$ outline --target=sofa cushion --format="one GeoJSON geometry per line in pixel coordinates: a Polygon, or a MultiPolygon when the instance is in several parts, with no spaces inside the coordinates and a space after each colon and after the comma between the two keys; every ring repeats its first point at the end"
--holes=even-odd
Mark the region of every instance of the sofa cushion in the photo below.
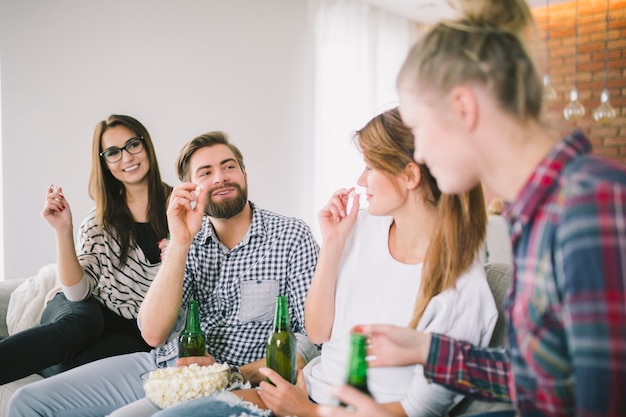
{"type": "Polygon", "coordinates": [[[27,279],[12,292],[7,311],[6,320],[7,328],[10,335],[33,327],[39,325],[42,314],[48,301],[52,298],[50,295],[52,290],[56,289],[60,290],[60,284],[57,278],[57,264],[53,263],[42,266],[36,275],[27,279]]]}
{"type": "MultiPolygon", "coordinates": [[[[6,314],[11,294],[19,285],[26,281],[26,279],[12,279],[14,280],[0,281],[0,339],[8,336],[8,332],[6,324],[6,314]]],[[[35,374],[7,384],[0,385],[0,417],[5,417],[9,414],[7,408],[9,399],[17,389],[29,383],[43,379],[40,375],[35,374]]]]}
{"type": "Polygon", "coordinates": [[[44,378],[37,374],[34,374],[12,382],[4,385],[0,385],[0,417],[6,417],[8,414],[8,403],[10,398],[16,390],[30,383],[43,379],[44,378]]]}
{"type": "Polygon", "coordinates": [[[8,332],[6,320],[6,315],[11,294],[15,288],[25,281],[25,279],[13,279],[15,280],[0,281],[0,339],[4,338],[8,336],[8,332]]]}

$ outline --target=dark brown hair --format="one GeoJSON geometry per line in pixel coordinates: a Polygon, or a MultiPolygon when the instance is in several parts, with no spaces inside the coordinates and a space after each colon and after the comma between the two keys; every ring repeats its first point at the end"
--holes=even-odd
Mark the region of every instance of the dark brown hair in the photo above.
{"type": "Polygon", "coordinates": [[[242,154],[238,147],[231,143],[226,133],[219,131],[212,131],[199,136],[189,141],[181,150],[176,163],[176,168],[178,176],[181,181],[189,181],[190,177],[189,168],[189,162],[193,154],[198,150],[205,147],[210,147],[219,144],[226,145],[233,153],[242,171],[245,172],[245,167],[242,154]]]}
{"type": "Polygon", "coordinates": [[[480,185],[458,195],[445,195],[441,193],[433,176],[425,165],[416,163],[414,159],[415,142],[412,133],[403,123],[396,107],[375,117],[354,135],[354,140],[370,166],[391,176],[396,176],[412,162],[420,167],[421,179],[419,187],[425,201],[437,211],[437,218],[423,264],[422,279],[410,326],[415,328],[422,316],[426,307],[432,298],[446,289],[454,287],[456,282],[474,261],[485,238],[487,219],[483,194],[480,185]]]}
{"type": "Polygon", "coordinates": [[[143,137],[144,145],[150,167],[148,174],[148,222],[157,236],[165,238],[168,230],[166,214],[166,202],[171,192],[171,187],[162,181],[152,141],[149,132],[140,122],[130,116],[120,115],[112,115],[96,125],[92,145],[92,166],[89,181],[89,196],[94,200],[96,207],[96,218],[101,228],[105,230],[119,241],[121,251],[119,255],[120,265],[126,262],[129,249],[133,242],[138,242],[138,232],[132,215],[126,203],[126,190],[123,184],[112,175],[100,153],[102,149],[102,135],[110,128],[117,126],[123,126],[132,131],[135,135],[143,137]]]}

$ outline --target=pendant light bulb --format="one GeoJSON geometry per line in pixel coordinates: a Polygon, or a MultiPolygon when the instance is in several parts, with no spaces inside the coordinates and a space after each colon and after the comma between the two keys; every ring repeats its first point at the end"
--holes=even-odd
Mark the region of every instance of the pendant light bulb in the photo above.
{"type": "Polygon", "coordinates": [[[574,72],[573,77],[574,81],[574,85],[570,93],[570,100],[563,110],[563,117],[569,121],[577,121],[585,115],[585,109],[579,99],[576,82],[577,78],[578,56],[578,0],[576,0],[575,5],[574,34],[574,72]]]}
{"type": "Polygon", "coordinates": [[[585,115],[585,109],[579,99],[578,94],[576,87],[574,87],[570,93],[570,100],[566,107],[564,108],[563,113],[564,118],[569,121],[577,121],[585,115]]]}
{"type": "Polygon", "coordinates": [[[546,73],[543,78],[543,83],[544,87],[543,92],[543,101],[547,104],[549,104],[553,102],[557,99],[557,94],[553,87],[551,85],[550,76],[546,73]]]}
{"type": "Polygon", "coordinates": [[[593,115],[594,120],[604,125],[608,124],[616,118],[617,114],[616,110],[612,107],[610,103],[610,99],[608,89],[605,88],[601,94],[601,104],[594,110],[593,115]]]}
{"type": "Polygon", "coordinates": [[[617,117],[617,113],[610,103],[610,95],[607,87],[608,79],[608,49],[609,27],[609,18],[610,20],[609,11],[610,9],[609,0],[606,1],[605,23],[605,44],[604,81],[604,87],[601,93],[601,104],[593,112],[593,117],[595,121],[603,125],[607,125],[617,117]]]}

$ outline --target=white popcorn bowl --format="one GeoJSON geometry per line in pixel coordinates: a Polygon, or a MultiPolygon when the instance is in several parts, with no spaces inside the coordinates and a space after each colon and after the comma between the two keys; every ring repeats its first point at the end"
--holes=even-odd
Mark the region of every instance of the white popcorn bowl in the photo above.
{"type": "Polygon", "coordinates": [[[184,367],[178,367],[164,368],[142,374],[143,385],[146,396],[156,407],[163,409],[190,400],[213,395],[223,391],[228,388],[230,377],[230,367],[226,364],[216,364],[208,366],[201,366],[194,364],[184,367]]]}

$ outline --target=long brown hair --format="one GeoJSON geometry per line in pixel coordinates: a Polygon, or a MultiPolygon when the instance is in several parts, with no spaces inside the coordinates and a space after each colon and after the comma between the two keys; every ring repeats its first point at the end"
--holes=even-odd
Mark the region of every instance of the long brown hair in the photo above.
{"type": "Polygon", "coordinates": [[[455,283],[474,261],[486,235],[487,217],[482,189],[480,185],[458,195],[445,195],[441,193],[433,176],[424,164],[417,164],[413,158],[415,147],[413,134],[402,122],[398,109],[394,108],[377,116],[355,133],[354,141],[371,167],[394,176],[398,175],[409,163],[415,163],[420,167],[421,179],[419,187],[425,202],[437,211],[437,219],[424,260],[421,284],[414,308],[414,313],[409,326],[416,327],[431,299],[446,289],[455,287],[455,283]]]}
{"type": "Polygon", "coordinates": [[[102,134],[110,128],[117,126],[123,126],[132,131],[135,135],[143,137],[144,145],[150,167],[148,174],[148,222],[157,236],[165,238],[168,230],[166,214],[166,201],[171,191],[171,187],[162,181],[154,148],[149,132],[139,121],[129,116],[121,115],[112,115],[96,125],[92,143],[92,166],[89,181],[89,196],[95,201],[96,219],[101,228],[118,239],[121,250],[119,255],[120,265],[126,262],[129,249],[133,242],[138,242],[138,231],[132,215],[126,203],[126,190],[123,184],[112,175],[100,153],[102,149],[102,134]]]}
{"type": "Polygon", "coordinates": [[[441,21],[421,37],[408,54],[398,76],[398,88],[412,88],[418,95],[432,89],[438,97],[442,97],[457,85],[472,83],[485,86],[503,110],[522,120],[540,120],[542,105],[543,85],[524,34],[536,27],[525,0],[475,0],[471,1],[453,0],[464,17],[454,21],[441,21]]]}

